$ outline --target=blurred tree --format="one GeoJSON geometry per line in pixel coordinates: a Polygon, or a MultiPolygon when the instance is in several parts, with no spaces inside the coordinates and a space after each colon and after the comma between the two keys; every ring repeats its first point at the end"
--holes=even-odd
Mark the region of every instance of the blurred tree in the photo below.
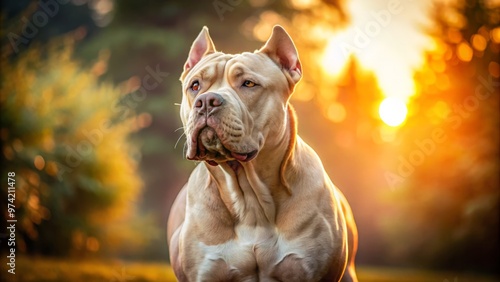
{"type": "Polygon", "coordinates": [[[392,194],[392,201],[399,204],[386,217],[388,240],[394,243],[393,258],[426,266],[461,270],[498,272],[500,250],[499,241],[500,176],[499,157],[499,104],[500,68],[499,64],[500,40],[500,6],[492,1],[467,0],[442,4],[436,3],[434,18],[435,25],[430,33],[435,43],[435,49],[427,54],[427,67],[417,72],[415,76],[419,88],[412,105],[406,126],[402,130],[398,140],[402,145],[390,182],[397,188],[392,194]]]}
{"type": "Polygon", "coordinates": [[[6,0],[1,2],[2,16],[4,19],[2,29],[3,33],[0,39],[0,41],[3,46],[3,52],[8,53],[17,53],[29,47],[32,44],[37,43],[47,42],[54,37],[79,29],[80,33],[79,38],[85,36],[90,37],[100,29],[96,24],[97,20],[90,5],[83,5],[86,1],[43,1],[21,0],[6,0]]]}
{"type": "MultiPolygon", "coordinates": [[[[18,250],[23,252],[54,255],[81,254],[111,251],[115,248],[126,248],[140,247],[147,234],[155,235],[148,220],[134,218],[135,207],[143,183],[137,173],[137,162],[140,155],[129,139],[131,133],[141,128],[143,123],[128,102],[134,97],[107,83],[99,83],[99,77],[106,71],[109,54],[103,51],[91,68],[81,68],[79,63],[72,58],[73,38],[68,36],[61,40],[53,41],[45,47],[32,46],[14,57],[3,57],[1,61],[0,100],[2,105],[0,138],[1,142],[2,182],[6,183],[7,172],[16,172],[16,209],[18,250]]],[[[0,201],[2,205],[2,225],[6,222],[7,188],[4,184],[0,191],[0,201]]]]}

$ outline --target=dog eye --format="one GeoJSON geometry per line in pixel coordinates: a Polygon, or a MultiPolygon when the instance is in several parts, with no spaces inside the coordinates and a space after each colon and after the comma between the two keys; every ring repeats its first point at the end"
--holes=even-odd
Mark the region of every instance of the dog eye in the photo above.
{"type": "Polygon", "coordinates": [[[244,82],[242,86],[250,88],[255,87],[257,84],[249,80],[248,80],[244,81],[244,82]]]}
{"type": "Polygon", "coordinates": [[[191,90],[195,92],[199,91],[201,88],[200,84],[197,80],[195,81],[194,81],[190,87],[191,90]]]}

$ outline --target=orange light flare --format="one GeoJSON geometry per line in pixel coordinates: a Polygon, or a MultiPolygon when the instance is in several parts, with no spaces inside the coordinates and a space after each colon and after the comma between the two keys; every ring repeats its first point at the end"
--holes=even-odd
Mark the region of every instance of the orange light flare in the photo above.
{"type": "Polygon", "coordinates": [[[337,34],[329,40],[327,44],[323,55],[320,62],[326,74],[337,78],[342,75],[346,68],[349,59],[353,54],[350,50],[341,48],[340,47],[343,42],[347,37],[350,32],[346,31],[337,34]]]}
{"type": "Polygon", "coordinates": [[[341,77],[344,73],[350,56],[356,56],[363,67],[373,71],[377,79],[380,89],[385,97],[379,107],[379,116],[384,123],[392,127],[397,127],[404,124],[408,111],[406,104],[410,97],[415,94],[416,88],[412,70],[396,61],[386,61],[382,60],[377,64],[363,59],[363,56],[359,57],[354,53],[342,52],[338,47],[340,42],[344,39],[345,33],[340,33],[339,35],[330,40],[324,52],[322,59],[324,72],[329,76],[337,78],[341,77]]]}
{"type": "Polygon", "coordinates": [[[379,115],[383,122],[389,126],[396,127],[402,125],[406,119],[408,111],[406,103],[398,97],[387,97],[380,103],[379,110],[379,115]]]}
{"type": "MultiPolygon", "coordinates": [[[[445,52],[433,44],[432,39],[425,34],[419,26],[426,24],[428,19],[424,16],[432,7],[427,1],[408,1],[393,5],[384,1],[372,1],[352,0],[346,5],[347,13],[351,15],[349,25],[343,30],[332,31],[324,50],[320,63],[326,76],[334,78],[341,78],[345,73],[347,64],[352,56],[358,61],[363,70],[373,72],[384,98],[380,101],[378,114],[380,119],[390,128],[396,129],[405,123],[408,112],[410,98],[417,92],[419,86],[414,83],[414,71],[425,67],[425,54],[433,48],[445,52]]],[[[445,64],[436,64],[432,70],[440,73],[444,71],[445,64]]],[[[484,45],[481,37],[476,37],[474,45],[480,49],[484,45]]],[[[467,46],[463,46],[463,57],[469,56],[467,46]]],[[[456,36],[458,32],[450,31],[451,36],[456,36]]]]}
{"type": "Polygon", "coordinates": [[[416,91],[416,88],[412,71],[396,64],[385,64],[376,69],[379,85],[385,97],[380,104],[379,109],[379,115],[382,121],[387,125],[393,127],[397,127],[403,125],[406,119],[408,112],[408,108],[407,103],[410,97],[414,95],[416,91]]]}

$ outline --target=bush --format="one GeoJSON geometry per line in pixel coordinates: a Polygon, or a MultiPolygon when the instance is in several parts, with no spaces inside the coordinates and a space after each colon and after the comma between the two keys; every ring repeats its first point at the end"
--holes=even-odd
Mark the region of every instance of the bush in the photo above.
{"type": "MultiPolygon", "coordinates": [[[[135,213],[136,200],[140,193],[142,182],[137,172],[137,162],[140,155],[134,144],[129,141],[129,135],[140,127],[133,109],[126,106],[126,92],[109,84],[99,82],[99,76],[106,71],[106,52],[91,67],[84,69],[72,57],[73,45],[70,38],[40,47],[32,46],[22,53],[1,60],[2,75],[0,79],[1,123],[0,133],[2,170],[2,183],[7,183],[7,172],[15,172],[16,194],[17,246],[18,250],[34,253],[60,255],[93,253],[111,250],[126,243],[128,248],[141,243],[136,240],[140,223],[129,224],[135,213]]],[[[0,199],[3,217],[7,217],[7,186],[2,184],[0,199]]]]}

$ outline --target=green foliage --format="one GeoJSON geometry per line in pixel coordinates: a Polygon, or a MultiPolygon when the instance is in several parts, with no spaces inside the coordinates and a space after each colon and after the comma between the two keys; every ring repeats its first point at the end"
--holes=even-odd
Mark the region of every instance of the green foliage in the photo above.
{"type": "MultiPolygon", "coordinates": [[[[133,109],[127,107],[122,101],[126,97],[123,92],[108,83],[99,83],[99,76],[106,70],[106,55],[101,56],[90,68],[81,68],[79,63],[72,59],[72,43],[69,38],[63,42],[57,41],[45,47],[33,47],[14,57],[3,59],[1,63],[2,75],[0,80],[1,90],[0,99],[2,106],[1,118],[2,164],[2,182],[6,183],[7,172],[16,172],[16,209],[18,250],[46,254],[84,254],[88,252],[109,251],[127,244],[130,248],[145,243],[136,239],[140,231],[155,236],[155,230],[143,230],[149,221],[144,219],[142,225],[134,222],[135,206],[143,184],[137,173],[137,159],[140,155],[135,145],[129,141],[129,135],[138,127],[133,109]]],[[[6,185],[1,190],[2,207],[6,207],[6,185]]],[[[3,209],[3,216],[7,215],[3,209]]],[[[142,236],[142,240],[149,238],[142,236]]]]}

